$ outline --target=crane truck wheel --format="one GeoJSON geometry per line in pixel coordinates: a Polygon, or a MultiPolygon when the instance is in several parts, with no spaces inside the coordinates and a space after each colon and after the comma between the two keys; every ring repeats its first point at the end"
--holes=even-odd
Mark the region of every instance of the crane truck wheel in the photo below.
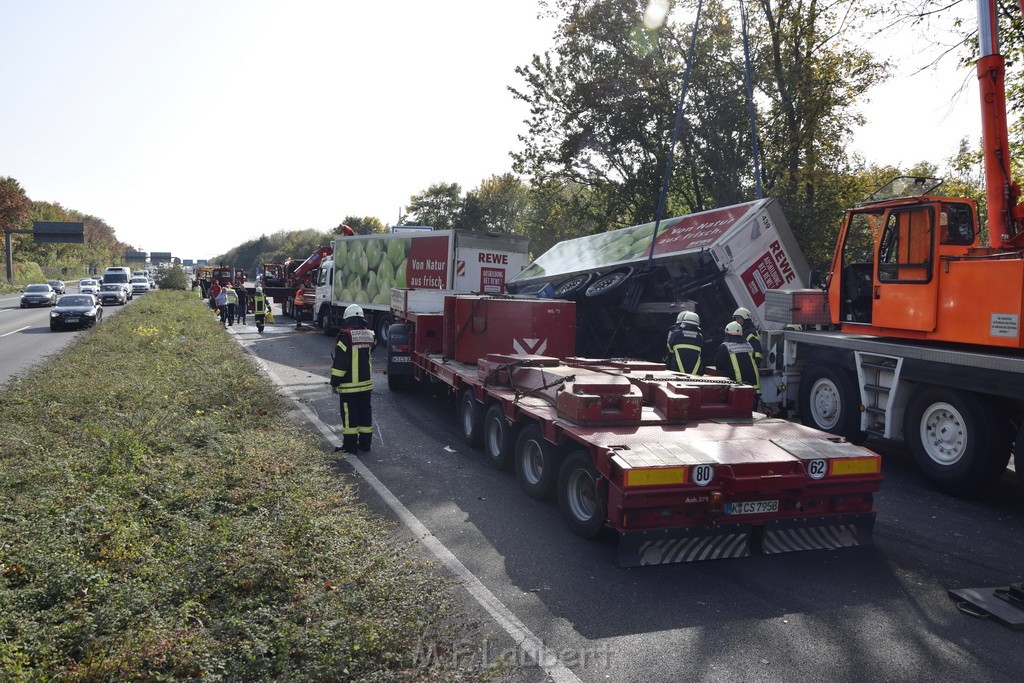
{"type": "Polygon", "coordinates": [[[808,426],[837,435],[845,437],[849,442],[859,445],[866,440],[867,434],[860,429],[860,396],[852,373],[846,370],[822,366],[812,366],[802,375],[798,399],[801,422],[808,426]]]}
{"type": "Polygon", "coordinates": [[[505,469],[510,462],[516,439],[515,429],[506,420],[503,408],[500,403],[493,403],[487,407],[484,419],[483,445],[487,461],[496,469],[505,469]]]}
{"type": "Polygon", "coordinates": [[[1013,436],[1008,421],[991,406],[973,394],[940,387],[924,387],[911,397],[905,416],[904,437],[916,466],[933,485],[944,491],[955,494],[969,492],[991,481],[1004,471],[1009,460],[1013,436]]]}
{"type": "Polygon", "coordinates": [[[564,456],[559,448],[544,438],[538,425],[532,424],[523,428],[516,441],[515,460],[517,478],[523,490],[533,499],[540,500],[553,498],[556,490],[559,470],[564,456]]]}
{"type": "Polygon", "coordinates": [[[484,421],[485,411],[483,404],[477,401],[471,388],[466,388],[460,393],[458,404],[459,417],[462,428],[465,443],[474,448],[479,448],[483,442],[484,421]]]}
{"type": "Polygon", "coordinates": [[[596,537],[605,525],[607,502],[601,482],[600,474],[593,465],[590,455],[584,450],[571,452],[564,462],[559,473],[557,489],[558,503],[563,520],[571,531],[579,536],[589,539],[596,537]]]}

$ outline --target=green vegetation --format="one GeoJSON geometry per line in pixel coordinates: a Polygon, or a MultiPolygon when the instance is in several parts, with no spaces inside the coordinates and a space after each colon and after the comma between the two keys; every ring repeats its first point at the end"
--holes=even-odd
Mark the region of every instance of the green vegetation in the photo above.
{"type": "Polygon", "coordinates": [[[0,402],[0,592],[0,678],[8,680],[126,681],[131,680],[383,680],[476,681],[491,676],[469,657],[448,657],[475,632],[454,609],[447,588],[424,562],[411,559],[332,468],[315,439],[282,418],[285,407],[270,385],[191,293],[158,290],[77,339],[59,357],[9,385],[0,402]]]}

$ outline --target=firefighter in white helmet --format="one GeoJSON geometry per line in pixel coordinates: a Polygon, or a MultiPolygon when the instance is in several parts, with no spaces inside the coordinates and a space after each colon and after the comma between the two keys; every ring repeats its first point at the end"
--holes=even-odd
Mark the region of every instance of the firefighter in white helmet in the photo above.
{"type": "Polygon", "coordinates": [[[668,355],[667,364],[668,369],[693,375],[703,374],[703,366],[701,357],[704,338],[700,328],[700,319],[697,313],[690,311],[685,311],[678,314],[675,324],[670,328],[667,338],[668,355]]]}
{"type": "Polygon", "coordinates": [[[715,367],[718,375],[729,377],[735,381],[740,382],[754,386],[756,392],[760,396],[759,373],[751,344],[743,338],[743,331],[741,326],[738,322],[732,321],[725,326],[725,336],[716,353],[715,360],[715,367]]]}
{"type": "Polygon", "coordinates": [[[372,380],[371,353],[376,343],[374,332],[367,327],[362,308],[357,304],[351,304],[345,309],[342,327],[337,336],[335,349],[332,354],[333,364],[330,383],[334,392],[339,395],[342,426],[342,447],[334,449],[354,455],[360,450],[370,451],[373,431],[371,402],[372,380]]]}
{"type": "Polygon", "coordinates": [[[752,347],[754,351],[754,359],[758,365],[763,365],[763,353],[759,333],[754,325],[751,313],[747,308],[739,307],[734,312],[733,319],[742,326],[742,335],[752,347]]]}

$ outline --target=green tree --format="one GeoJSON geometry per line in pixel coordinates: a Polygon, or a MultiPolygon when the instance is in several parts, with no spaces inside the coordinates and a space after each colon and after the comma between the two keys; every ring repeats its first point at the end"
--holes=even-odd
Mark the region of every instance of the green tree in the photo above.
{"type": "Polygon", "coordinates": [[[180,265],[175,264],[158,272],[155,281],[157,285],[160,289],[173,290],[188,290],[192,281],[189,276],[180,265]]]}
{"type": "Polygon", "coordinates": [[[440,183],[432,185],[426,190],[411,197],[407,208],[409,213],[407,219],[418,225],[431,226],[438,230],[445,230],[461,227],[464,205],[461,186],[456,183],[440,183]]]}
{"type": "Polygon", "coordinates": [[[348,225],[357,235],[379,234],[387,232],[387,228],[381,220],[375,217],[370,217],[346,216],[342,222],[333,231],[333,235],[342,235],[343,225],[348,225]]]}
{"type": "Polygon", "coordinates": [[[474,230],[515,234],[523,234],[524,215],[529,203],[530,194],[528,186],[511,173],[506,173],[501,175],[495,175],[482,181],[478,187],[466,195],[461,223],[463,227],[474,230]]]}

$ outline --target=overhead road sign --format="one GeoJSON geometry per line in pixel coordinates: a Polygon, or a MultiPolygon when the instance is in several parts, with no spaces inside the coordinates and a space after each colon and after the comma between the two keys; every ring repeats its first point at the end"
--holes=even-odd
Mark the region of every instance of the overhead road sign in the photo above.
{"type": "Polygon", "coordinates": [[[52,222],[34,221],[33,226],[33,236],[35,241],[39,243],[84,243],[84,224],[80,222],[52,222]]]}

